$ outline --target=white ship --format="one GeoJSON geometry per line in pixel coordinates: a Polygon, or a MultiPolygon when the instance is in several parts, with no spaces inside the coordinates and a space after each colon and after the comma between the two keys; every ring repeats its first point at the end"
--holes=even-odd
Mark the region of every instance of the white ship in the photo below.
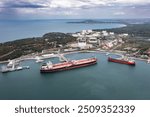
{"type": "Polygon", "coordinates": [[[25,69],[29,69],[29,66],[19,66],[19,65],[18,61],[16,64],[16,61],[9,61],[9,62],[6,66],[2,66],[1,68],[1,72],[4,73],[15,71],[17,71],[25,69]]]}

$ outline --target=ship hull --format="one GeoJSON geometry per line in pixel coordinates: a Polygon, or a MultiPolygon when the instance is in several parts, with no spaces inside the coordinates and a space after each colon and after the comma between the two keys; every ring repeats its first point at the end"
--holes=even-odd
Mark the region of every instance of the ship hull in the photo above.
{"type": "Polygon", "coordinates": [[[123,60],[120,60],[112,58],[109,57],[108,60],[109,62],[113,62],[123,64],[135,66],[135,62],[131,62],[123,60]]]}
{"type": "Polygon", "coordinates": [[[41,69],[40,72],[43,73],[49,73],[62,71],[71,70],[72,69],[84,67],[96,64],[97,62],[96,58],[95,61],[90,62],[82,64],[74,65],[72,65],[68,67],[59,68],[55,69],[47,69],[45,70],[46,69],[41,69]]]}

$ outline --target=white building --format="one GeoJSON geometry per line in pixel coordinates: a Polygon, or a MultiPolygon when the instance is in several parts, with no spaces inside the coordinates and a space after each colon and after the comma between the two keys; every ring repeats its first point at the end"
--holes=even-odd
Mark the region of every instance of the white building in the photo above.
{"type": "Polygon", "coordinates": [[[92,44],[94,44],[98,43],[98,41],[96,37],[93,37],[89,38],[88,42],[92,44]]]}
{"type": "Polygon", "coordinates": [[[101,36],[100,35],[100,32],[96,32],[92,34],[92,36],[97,37],[101,36]]]}
{"type": "Polygon", "coordinates": [[[76,33],[71,35],[74,37],[77,37],[81,35],[77,33],[76,33]]]}
{"type": "Polygon", "coordinates": [[[130,36],[126,33],[118,35],[121,37],[125,37],[130,36]]]}
{"type": "Polygon", "coordinates": [[[87,49],[94,47],[91,45],[93,44],[87,44],[86,42],[82,42],[78,41],[80,42],[70,44],[69,47],[74,48],[87,49]]]}
{"type": "Polygon", "coordinates": [[[90,30],[87,30],[87,33],[92,33],[94,31],[90,30]]]}
{"type": "Polygon", "coordinates": [[[79,40],[78,45],[78,47],[81,49],[85,49],[87,45],[86,42],[80,42],[79,40]]]}
{"type": "Polygon", "coordinates": [[[84,35],[88,32],[86,30],[82,30],[81,33],[83,35],[84,35]]]}
{"type": "Polygon", "coordinates": [[[123,36],[128,36],[128,34],[126,33],[124,33],[123,36]]]}
{"type": "Polygon", "coordinates": [[[113,35],[114,35],[114,32],[111,32],[108,34],[113,35]]]}
{"type": "Polygon", "coordinates": [[[81,37],[77,38],[78,41],[85,42],[86,41],[86,37],[81,37]]]}
{"type": "Polygon", "coordinates": [[[102,31],[103,36],[108,36],[108,32],[106,31],[102,31]]]}

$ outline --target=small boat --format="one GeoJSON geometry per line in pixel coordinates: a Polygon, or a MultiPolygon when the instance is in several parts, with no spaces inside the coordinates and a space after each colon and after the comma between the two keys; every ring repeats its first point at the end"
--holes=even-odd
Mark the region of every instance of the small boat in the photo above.
{"type": "Polygon", "coordinates": [[[28,66],[23,66],[23,69],[30,69],[30,67],[28,66]]]}
{"type": "Polygon", "coordinates": [[[114,58],[108,57],[108,61],[111,62],[113,62],[123,64],[131,65],[135,66],[135,61],[133,60],[129,60],[129,58],[124,58],[126,57],[120,58],[114,58]]]}
{"type": "Polygon", "coordinates": [[[16,71],[23,70],[23,67],[19,66],[15,69],[16,71]]]}
{"type": "Polygon", "coordinates": [[[59,71],[70,70],[71,69],[83,67],[95,64],[97,63],[97,59],[95,58],[87,58],[89,59],[85,59],[77,60],[68,61],[61,63],[53,64],[50,62],[43,64],[40,70],[41,73],[55,72],[59,71]]]}

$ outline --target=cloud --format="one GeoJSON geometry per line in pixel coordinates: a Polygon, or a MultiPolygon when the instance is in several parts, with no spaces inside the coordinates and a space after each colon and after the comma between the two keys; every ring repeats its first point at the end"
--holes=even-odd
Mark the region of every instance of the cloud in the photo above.
{"type": "Polygon", "coordinates": [[[0,3],[0,19],[9,19],[20,18],[18,17],[24,14],[34,14],[37,8],[38,9],[47,7],[46,5],[39,2],[35,3],[37,2],[32,2],[37,0],[1,0],[0,3]]]}
{"type": "Polygon", "coordinates": [[[40,8],[47,7],[41,4],[35,4],[30,2],[24,1],[4,1],[6,2],[1,2],[0,4],[0,8],[40,8]]]}
{"type": "Polygon", "coordinates": [[[114,15],[125,15],[125,12],[115,12],[114,15]]]}
{"type": "Polygon", "coordinates": [[[44,7],[53,8],[82,8],[80,9],[88,8],[108,6],[108,7],[111,6],[120,6],[137,5],[143,5],[150,4],[150,1],[146,0],[1,0],[0,2],[0,6],[1,8],[5,7],[10,8],[46,8],[44,7]]]}
{"type": "MultiPolygon", "coordinates": [[[[74,15],[75,19],[77,16],[82,18],[94,17],[113,17],[126,16],[126,18],[128,13],[130,18],[130,16],[138,16],[142,15],[140,14],[141,12],[144,17],[144,12],[146,12],[145,15],[146,18],[146,14],[149,18],[150,16],[148,13],[150,10],[150,0],[0,0],[0,17],[4,17],[9,16],[11,14],[13,14],[17,16],[28,16],[30,15],[31,17],[35,15],[35,16],[40,17],[54,17],[52,16],[64,17],[68,16],[73,17],[74,15]],[[12,10],[12,13],[8,13],[11,12],[12,10]],[[90,12],[90,16],[89,14],[90,12]]],[[[11,15],[12,17],[14,16],[12,15],[11,15]]]]}
{"type": "Polygon", "coordinates": [[[99,7],[104,6],[123,6],[138,5],[145,5],[150,3],[150,1],[146,0],[49,0],[50,2],[50,7],[55,8],[59,7],[60,8],[86,8],[84,7],[89,8],[96,6],[96,7],[99,6],[99,7]]]}
{"type": "Polygon", "coordinates": [[[146,0],[114,0],[114,3],[116,3],[120,4],[118,3],[123,4],[145,4],[150,3],[150,1],[146,0]]]}

